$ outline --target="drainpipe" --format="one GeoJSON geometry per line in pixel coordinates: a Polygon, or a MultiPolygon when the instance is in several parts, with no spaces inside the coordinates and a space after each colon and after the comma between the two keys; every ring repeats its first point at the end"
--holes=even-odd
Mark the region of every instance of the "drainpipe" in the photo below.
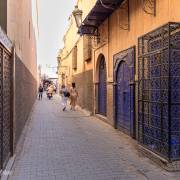
{"type": "Polygon", "coordinates": [[[10,140],[11,138],[10,151],[12,157],[14,153],[15,141],[15,136],[14,132],[15,126],[16,125],[15,122],[15,114],[16,116],[15,111],[16,113],[15,108],[15,99],[16,89],[15,91],[16,87],[16,82],[15,84],[16,79],[15,76],[16,76],[15,72],[16,52],[15,47],[15,43],[13,44],[12,53],[12,75],[11,79],[12,83],[11,81],[12,86],[11,99],[12,108],[11,113],[11,125],[10,125],[11,127],[10,140]]]}

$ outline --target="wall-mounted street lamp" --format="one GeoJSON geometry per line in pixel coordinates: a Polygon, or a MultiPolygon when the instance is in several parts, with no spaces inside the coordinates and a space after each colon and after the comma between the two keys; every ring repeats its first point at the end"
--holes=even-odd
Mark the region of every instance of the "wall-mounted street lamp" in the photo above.
{"type": "Polygon", "coordinates": [[[81,25],[82,23],[82,17],[83,11],[79,9],[77,5],[76,4],[74,11],[72,13],[75,19],[76,25],[78,29],[81,25]]]}

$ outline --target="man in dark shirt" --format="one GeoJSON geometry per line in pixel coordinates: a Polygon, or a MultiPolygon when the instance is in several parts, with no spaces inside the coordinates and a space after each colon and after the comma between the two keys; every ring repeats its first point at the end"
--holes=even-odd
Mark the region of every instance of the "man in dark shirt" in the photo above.
{"type": "Polygon", "coordinates": [[[39,87],[38,93],[39,91],[39,100],[42,100],[43,92],[43,88],[41,84],[39,87]]]}

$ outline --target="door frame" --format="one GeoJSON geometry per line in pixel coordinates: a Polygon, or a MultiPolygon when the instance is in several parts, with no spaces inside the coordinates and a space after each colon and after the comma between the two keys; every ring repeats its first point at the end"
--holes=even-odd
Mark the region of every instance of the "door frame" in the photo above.
{"type": "MultiPolygon", "coordinates": [[[[133,96],[133,102],[131,102],[131,104],[133,103],[133,107],[130,108],[131,113],[130,117],[134,116],[130,120],[131,122],[133,127],[130,128],[130,132],[128,134],[133,138],[137,137],[136,136],[136,121],[135,96],[135,72],[136,66],[135,68],[136,56],[136,47],[134,46],[131,47],[125,50],[121,51],[113,56],[113,83],[114,81],[113,88],[113,110],[114,126],[117,130],[117,109],[116,100],[117,92],[116,94],[117,83],[116,74],[117,76],[117,71],[119,67],[123,61],[129,66],[130,70],[130,78],[131,76],[130,85],[132,90],[130,90],[133,96]],[[133,54],[132,55],[132,61],[128,62],[126,58],[129,53],[133,54]],[[133,112],[132,111],[133,109],[133,112]]],[[[129,98],[132,99],[132,97],[129,98]]]]}
{"type": "Polygon", "coordinates": [[[99,61],[98,70],[99,68],[98,73],[98,80],[99,78],[98,87],[98,114],[99,114],[105,117],[107,116],[107,66],[104,54],[100,59],[99,61]],[[101,114],[99,110],[100,108],[99,109],[100,105],[100,95],[99,97],[100,89],[99,91],[100,87],[100,69],[101,61],[104,61],[105,69],[105,73],[106,83],[105,81],[106,85],[106,92],[105,97],[106,95],[105,106],[105,114],[101,114]]]}

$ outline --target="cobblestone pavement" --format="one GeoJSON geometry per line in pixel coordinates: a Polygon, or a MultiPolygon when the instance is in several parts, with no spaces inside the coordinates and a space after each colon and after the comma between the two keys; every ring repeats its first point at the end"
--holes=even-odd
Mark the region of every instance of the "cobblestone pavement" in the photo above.
{"type": "Polygon", "coordinates": [[[62,112],[59,97],[55,97],[52,101],[45,98],[41,101],[37,101],[27,129],[23,147],[16,159],[10,178],[12,180],[122,180],[144,180],[148,179],[155,180],[167,180],[180,179],[180,173],[170,173],[163,170],[157,166],[148,159],[144,157],[140,157],[136,149],[136,144],[132,139],[105,123],[93,117],[86,116],[79,111],[74,112],[70,111],[62,112]]]}

